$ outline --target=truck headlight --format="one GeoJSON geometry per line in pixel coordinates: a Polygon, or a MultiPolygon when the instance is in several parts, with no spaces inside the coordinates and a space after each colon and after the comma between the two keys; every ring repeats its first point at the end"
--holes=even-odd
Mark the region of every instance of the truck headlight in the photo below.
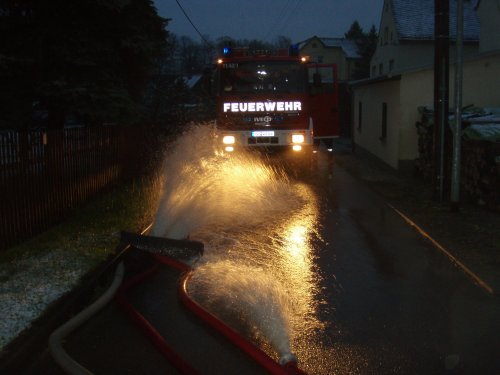
{"type": "Polygon", "coordinates": [[[303,134],[292,134],[292,143],[296,144],[303,143],[304,143],[305,138],[303,134]]]}
{"type": "Polygon", "coordinates": [[[235,136],[231,135],[227,135],[223,137],[223,143],[226,144],[234,144],[235,142],[235,136]]]}

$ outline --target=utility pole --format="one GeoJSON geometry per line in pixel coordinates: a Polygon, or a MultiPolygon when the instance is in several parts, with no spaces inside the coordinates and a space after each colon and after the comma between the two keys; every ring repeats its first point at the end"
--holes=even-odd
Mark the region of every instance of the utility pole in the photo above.
{"type": "Polygon", "coordinates": [[[435,45],[434,68],[434,171],[433,175],[435,188],[438,193],[439,202],[443,200],[445,176],[445,154],[446,136],[448,124],[449,98],[449,0],[435,0],[435,45]]]}
{"type": "Polygon", "coordinates": [[[460,178],[461,156],[462,117],[462,95],[463,73],[463,0],[457,0],[457,14],[456,37],[456,53],[455,76],[455,88],[454,92],[455,110],[455,123],[453,135],[453,149],[451,179],[451,207],[452,211],[458,211],[460,199],[460,178]]]}

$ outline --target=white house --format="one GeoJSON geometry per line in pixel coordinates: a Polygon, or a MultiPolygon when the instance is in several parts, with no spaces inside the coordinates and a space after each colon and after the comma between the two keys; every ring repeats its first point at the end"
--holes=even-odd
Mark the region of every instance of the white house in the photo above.
{"type": "MultiPolygon", "coordinates": [[[[401,0],[386,0],[383,6],[379,30],[379,39],[377,48],[371,60],[370,78],[374,77],[432,67],[434,60],[434,0],[421,0],[417,1],[401,0]]],[[[464,31],[463,35],[464,45],[463,53],[465,58],[476,55],[478,51],[479,33],[479,21],[474,8],[475,2],[464,0],[464,31]]],[[[456,0],[450,0],[450,38],[452,42],[456,39],[456,0]]],[[[454,60],[454,50],[450,48],[450,58],[454,60]]]]}
{"type": "Polygon", "coordinates": [[[352,79],[355,69],[361,58],[358,48],[355,41],[343,38],[327,37],[321,37],[313,36],[313,37],[298,43],[301,55],[309,56],[311,61],[322,64],[336,64],[338,71],[338,78],[341,82],[352,79]]]}
{"type": "Polygon", "coordinates": [[[479,48],[481,53],[487,53],[493,51],[500,51],[500,0],[480,0],[476,7],[477,13],[479,17],[481,25],[480,30],[480,44],[479,48]]]}
{"type": "MultiPolygon", "coordinates": [[[[380,24],[379,43],[371,62],[371,79],[353,82],[353,140],[357,147],[367,151],[397,170],[404,170],[413,166],[413,162],[418,155],[418,138],[415,124],[420,118],[418,106],[433,106],[434,96],[434,73],[433,69],[434,49],[433,41],[434,25],[434,0],[385,0],[380,24]]],[[[473,104],[484,107],[500,107],[500,28],[497,23],[500,18],[500,5],[498,0],[464,0],[464,57],[463,80],[463,105],[473,104]]],[[[450,0],[450,93],[454,90],[453,80],[454,74],[454,41],[456,33],[456,0],[450,0]]],[[[452,102],[453,95],[449,94],[452,102]]]]}

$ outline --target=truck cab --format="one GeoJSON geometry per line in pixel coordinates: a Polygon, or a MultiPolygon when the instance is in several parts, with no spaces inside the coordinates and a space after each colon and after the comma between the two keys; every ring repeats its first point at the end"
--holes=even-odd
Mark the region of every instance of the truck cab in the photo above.
{"type": "MultiPolygon", "coordinates": [[[[318,105],[314,104],[315,99],[325,100],[324,95],[325,90],[320,89],[322,84],[320,78],[318,86],[318,66],[313,73],[307,58],[282,50],[275,53],[264,51],[250,52],[246,49],[234,50],[227,48],[217,62],[216,126],[225,152],[234,152],[241,148],[256,148],[270,151],[277,150],[288,150],[299,153],[311,153],[315,140],[315,129],[322,130],[321,124],[314,121],[315,116],[319,119],[318,105]],[[311,91],[312,86],[316,88],[317,94],[311,91]]],[[[323,130],[320,135],[326,136],[328,132],[323,130]]]]}

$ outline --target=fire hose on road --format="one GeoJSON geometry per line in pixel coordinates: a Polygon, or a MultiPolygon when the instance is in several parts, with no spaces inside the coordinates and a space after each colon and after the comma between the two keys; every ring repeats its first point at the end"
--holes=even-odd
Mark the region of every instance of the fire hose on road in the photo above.
{"type": "Polygon", "coordinates": [[[65,338],[99,311],[112,300],[123,279],[124,273],[124,266],[122,262],[120,262],[117,267],[113,281],[111,285],[105,293],[97,300],[73,318],[61,326],[52,333],[49,339],[49,349],[54,359],[67,373],[77,375],[88,375],[92,373],[69,356],[64,349],[62,343],[65,338]]]}
{"type": "Polygon", "coordinates": [[[126,298],[127,291],[151,277],[159,269],[160,265],[165,265],[181,272],[181,281],[178,291],[179,299],[186,308],[225,337],[271,374],[306,374],[297,367],[297,360],[292,353],[282,354],[279,364],[259,348],[205,309],[190,297],[187,288],[188,283],[192,275],[193,269],[188,264],[176,258],[182,258],[186,259],[203,253],[203,244],[199,242],[186,240],[176,240],[122,232],[122,242],[141,250],[145,250],[153,255],[155,263],[151,268],[123,282],[124,269],[123,261],[117,266],[114,279],[108,290],[96,301],[72,319],[57,329],[50,337],[49,346],[52,356],[65,371],[71,374],[92,374],[91,372],[72,359],[64,350],[62,344],[64,338],[99,311],[115,296],[116,300],[120,306],[141,329],[155,347],[167,360],[174,367],[182,374],[194,375],[199,373],[169,345],[159,332],[155,328],[126,298]],[[169,249],[170,255],[165,255],[165,248],[169,249]],[[172,248],[176,249],[172,254],[172,248]]]}

